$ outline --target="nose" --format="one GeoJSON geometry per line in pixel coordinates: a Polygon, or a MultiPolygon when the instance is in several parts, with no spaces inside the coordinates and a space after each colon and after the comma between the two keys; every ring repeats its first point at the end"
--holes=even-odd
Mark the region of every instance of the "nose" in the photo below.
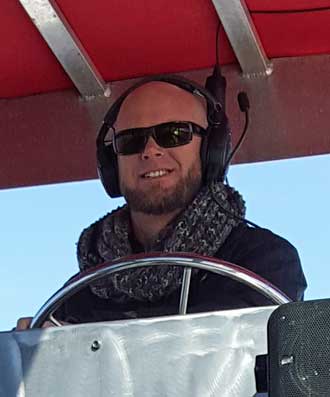
{"type": "Polygon", "coordinates": [[[164,154],[164,149],[158,145],[154,139],[155,138],[149,137],[143,152],[141,154],[143,160],[146,160],[153,157],[162,157],[164,154]]]}

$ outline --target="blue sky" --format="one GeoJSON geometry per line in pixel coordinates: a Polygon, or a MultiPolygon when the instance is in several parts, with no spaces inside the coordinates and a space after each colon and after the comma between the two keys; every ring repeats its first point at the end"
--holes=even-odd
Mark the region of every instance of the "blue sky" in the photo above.
{"type": "MultiPolygon", "coordinates": [[[[121,199],[111,199],[106,196],[99,180],[6,190],[0,190],[2,231],[0,257],[0,331],[14,327],[17,317],[33,315],[50,295],[58,289],[74,273],[78,270],[75,253],[75,244],[82,229],[123,202],[121,199]]],[[[329,174],[330,168],[330,155],[319,156],[246,165],[232,166],[229,173],[229,182],[241,192],[247,203],[247,218],[263,227],[267,227],[286,238],[297,247],[309,285],[306,295],[307,299],[330,297],[329,281],[330,277],[330,217],[328,208],[330,192],[329,174]]]]}

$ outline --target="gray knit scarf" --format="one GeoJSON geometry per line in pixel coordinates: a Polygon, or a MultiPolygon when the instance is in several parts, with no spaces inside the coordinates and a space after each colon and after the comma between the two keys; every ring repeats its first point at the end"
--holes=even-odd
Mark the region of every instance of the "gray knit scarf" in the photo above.
{"type": "MultiPolygon", "coordinates": [[[[153,245],[145,252],[186,252],[209,256],[213,256],[220,248],[233,229],[242,221],[229,214],[233,214],[239,217],[245,217],[245,204],[241,195],[232,188],[222,183],[218,182],[202,188],[194,199],[182,213],[162,231],[153,245]]],[[[111,299],[117,302],[139,301],[154,302],[171,294],[181,286],[183,269],[179,267],[165,265],[159,266],[133,269],[115,273],[91,286],[92,292],[103,299],[111,299]]],[[[131,231],[129,211],[127,204],[104,217],[83,231],[78,244],[78,257],[80,270],[85,270],[104,262],[127,256],[133,254],[130,239],[131,231]]],[[[193,272],[193,278],[198,271],[193,272]]]]}

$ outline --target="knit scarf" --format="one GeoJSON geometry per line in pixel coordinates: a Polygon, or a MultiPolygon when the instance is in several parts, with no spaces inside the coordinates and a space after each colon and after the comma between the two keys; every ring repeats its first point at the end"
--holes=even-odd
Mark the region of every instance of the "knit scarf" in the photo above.
{"type": "MultiPolygon", "coordinates": [[[[241,222],[241,218],[245,216],[245,204],[241,195],[231,187],[219,182],[214,182],[208,186],[204,186],[185,210],[178,215],[172,222],[163,229],[154,243],[146,252],[185,252],[208,256],[213,256],[221,247],[233,229],[241,222]]],[[[169,295],[180,288],[182,281],[183,267],[164,265],[162,266],[148,267],[126,270],[112,274],[106,278],[96,282],[91,285],[92,292],[102,298],[124,303],[130,301],[155,302],[169,295]]],[[[125,205],[104,217],[83,231],[78,244],[78,257],[80,270],[90,269],[98,264],[133,254],[130,239],[132,233],[128,206],[125,205]]],[[[195,277],[199,270],[193,270],[193,277],[195,277]]]]}

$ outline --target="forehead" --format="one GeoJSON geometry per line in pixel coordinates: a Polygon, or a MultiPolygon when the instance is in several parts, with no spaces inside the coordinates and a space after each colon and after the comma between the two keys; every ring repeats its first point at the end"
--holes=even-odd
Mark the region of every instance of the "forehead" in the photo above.
{"type": "Polygon", "coordinates": [[[206,107],[204,102],[204,98],[194,95],[189,92],[171,84],[163,82],[149,82],[130,93],[124,101],[119,112],[115,126],[116,130],[122,130],[127,128],[140,127],[144,127],[170,121],[191,121],[204,127],[207,127],[207,120],[206,107]]]}

